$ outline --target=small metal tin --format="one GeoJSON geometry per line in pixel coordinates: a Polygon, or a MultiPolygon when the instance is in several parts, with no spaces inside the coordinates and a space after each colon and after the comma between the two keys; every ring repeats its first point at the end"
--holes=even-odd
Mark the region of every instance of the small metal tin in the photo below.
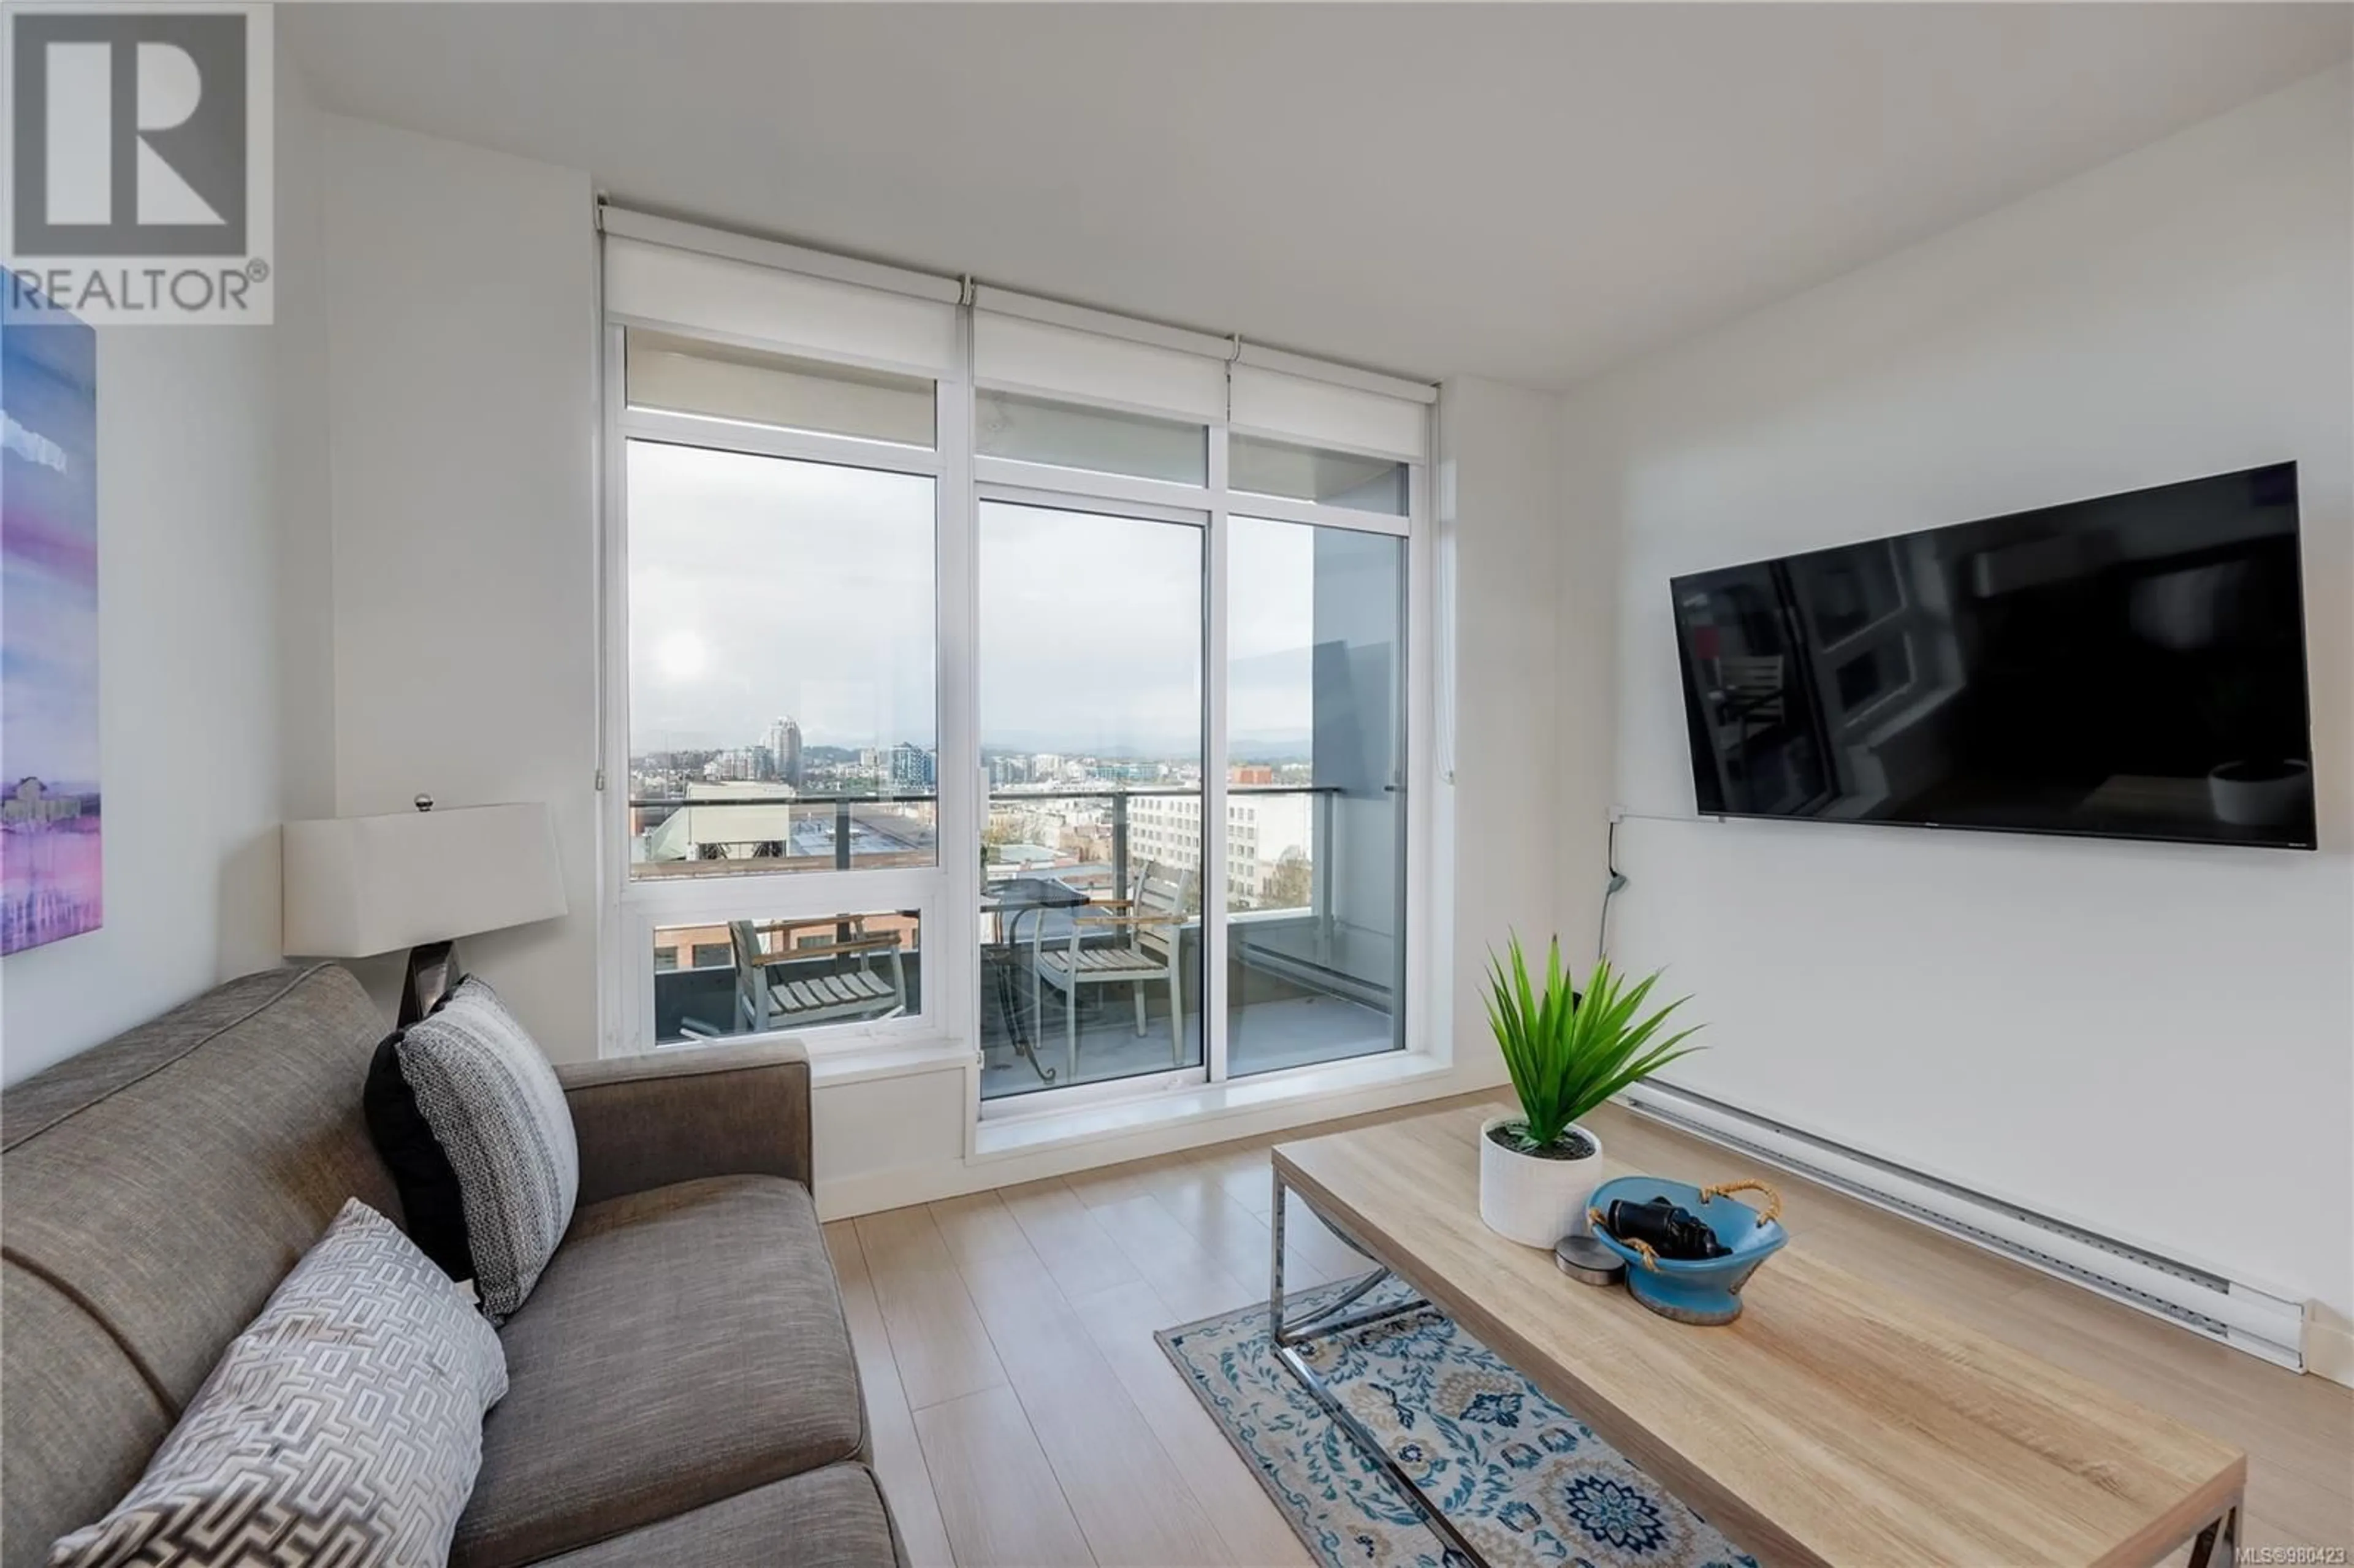
{"type": "Polygon", "coordinates": [[[1625,1263],[1615,1252],[1589,1235],[1574,1234],[1563,1237],[1556,1245],[1554,1254],[1557,1265],[1564,1273],[1583,1283],[1598,1286],[1617,1284],[1625,1273],[1625,1263]]]}

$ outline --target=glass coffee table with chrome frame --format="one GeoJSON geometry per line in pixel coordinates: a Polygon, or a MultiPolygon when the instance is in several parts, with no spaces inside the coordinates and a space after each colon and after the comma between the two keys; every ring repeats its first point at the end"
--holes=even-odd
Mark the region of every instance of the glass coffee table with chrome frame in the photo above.
{"type": "Polygon", "coordinates": [[[1484,1560],[1393,1456],[1376,1435],[1352,1411],[1310,1361],[1304,1351],[1312,1341],[1434,1308],[1422,1294],[1352,1312],[1351,1308],[1386,1282],[1399,1277],[1347,1229],[1325,1215],[1303,1193],[1303,1206],[1321,1226],[1372,1265],[1370,1271],[1327,1301],[1299,1316],[1289,1316],[1285,1276],[1288,1189],[1280,1163],[1274,1163],[1269,1308],[1270,1341],[1277,1356],[1316,1403],[1415,1504],[1444,1544],[1446,1563],[1484,1568],[1484,1560]]]}

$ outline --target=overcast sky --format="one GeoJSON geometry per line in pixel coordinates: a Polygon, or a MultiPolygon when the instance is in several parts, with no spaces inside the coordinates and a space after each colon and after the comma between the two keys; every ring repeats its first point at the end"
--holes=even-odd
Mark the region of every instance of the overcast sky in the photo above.
{"type": "MultiPolygon", "coordinates": [[[[633,441],[629,448],[631,751],[752,745],[779,715],[799,720],[805,744],[858,747],[936,743],[932,482],[928,479],[633,441]]],[[[991,503],[980,510],[981,741],[985,747],[1180,758],[1201,754],[1204,532],[1197,527],[991,503]]],[[[1252,741],[1305,743],[1310,726],[1313,541],[1306,526],[1237,520],[1229,535],[1230,732],[1238,753],[1252,741]]]]}

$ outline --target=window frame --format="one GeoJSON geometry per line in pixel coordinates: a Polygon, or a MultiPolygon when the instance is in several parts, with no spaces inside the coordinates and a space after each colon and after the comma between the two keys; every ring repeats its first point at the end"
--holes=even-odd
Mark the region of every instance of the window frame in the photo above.
{"type": "MultiPolygon", "coordinates": [[[[1412,1054],[1430,1034],[1429,938],[1433,922],[1417,912],[1427,909],[1431,768],[1430,591],[1429,462],[1403,460],[1408,474],[1408,512],[1400,516],[1228,489],[1229,422],[1214,419],[1209,423],[1209,483],[1201,487],[998,458],[976,457],[973,518],[982,500],[1168,522],[1198,521],[1205,527],[1202,832],[1220,834],[1220,854],[1204,854],[1202,1012],[1203,1064],[992,1098],[981,1097],[978,1071],[971,1075],[970,1127],[1033,1118],[1193,1088],[1273,1085],[1384,1055],[1412,1054]],[[1405,793],[1405,992],[1399,1002],[1405,1049],[1232,1076],[1228,1061],[1227,961],[1234,912],[1227,908],[1226,878],[1209,870],[1225,864],[1230,753],[1225,720],[1228,667],[1228,548],[1232,520],[1239,516],[1400,537],[1405,541],[1407,587],[1403,635],[1406,695],[1403,717],[1405,793]]],[[[980,1021],[978,991],[970,1000],[970,1028],[977,1047],[980,1021]]],[[[977,822],[989,797],[985,777],[976,793],[977,822]]],[[[977,915],[970,945],[978,948],[977,915]]]]}
{"type": "MultiPolygon", "coordinates": [[[[1394,458],[1407,468],[1407,511],[1402,516],[1228,489],[1229,440],[1235,433],[1303,444],[1299,435],[1206,420],[1207,482],[1201,486],[977,454],[972,311],[960,311],[957,361],[948,369],[870,358],[609,309],[600,319],[598,623],[603,690],[599,700],[599,1042],[604,1055],[654,1050],[652,934],[659,926],[912,909],[922,924],[923,1012],[911,1017],[727,1037],[731,1041],[792,1036],[820,1063],[920,1047],[953,1048],[968,1059],[968,1150],[979,1125],[1190,1088],[1248,1086],[1252,1091],[1377,1057],[1352,1057],[1230,1078],[1226,1058],[1228,930],[1240,913],[1227,910],[1227,550],[1231,517],[1242,516],[1402,537],[1406,543],[1404,736],[1405,820],[1404,1052],[1451,1056],[1434,994],[1432,941],[1449,923],[1429,910],[1437,760],[1433,493],[1436,440],[1420,460],[1394,458]],[[935,865],[633,880],[629,875],[630,686],[627,442],[636,440],[927,476],[933,481],[938,860],[935,865]],[[976,853],[991,792],[978,737],[979,512],[984,500],[1197,525],[1204,529],[1202,825],[1220,836],[1220,853],[1204,856],[1202,1065],[990,1100],[981,1098],[981,871],[976,853]],[[633,327],[681,339],[932,379],[937,392],[932,449],[628,406],[625,335],[633,327]]],[[[1055,393],[1055,400],[1167,418],[1172,411],[1055,393]]]]}
{"type": "MultiPolygon", "coordinates": [[[[1210,489],[1101,472],[985,459],[1022,470],[1031,483],[1016,486],[979,479],[972,487],[975,554],[975,750],[978,760],[978,554],[980,509],[991,503],[1099,516],[1108,523],[1137,522],[1197,528],[1202,534],[1203,785],[1200,822],[1208,832],[1214,750],[1224,751],[1212,726],[1213,671],[1211,641],[1223,611],[1213,588],[1214,521],[1208,500],[1210,489]],[[1124,498],[1134,485],[1191,497],[1183,505],[1124,498]],[[1034,488],[1040,475],[1060,476],[1064,489],[1034,488]]],[[[1207,866],[1203,873],[1202,1004],[1204,1058],[1199,1064],[990,1098],[981,1095],[980,1073],[972,1074],[973,1117],[993,1120],[1097,1104],[1223,1081],[1224,1028],[1212,1029],[1209,1020],[1213,927],[1207,866]]],[[[977,973],[968,1034],[978,1055],[980,1036],[978,870],[976,863],[975,914],[970,936],[977,973]]],[[[976,833],[985,819],[991,790],[984,771],[977,768],[976,833]]],[[[1215,426],[1210,428],[1211,473],[1215,474],[1221,437],[1215,426]]],[[[1220,800],[1224,798],[1223,768],[1215,772],[1220,800]]]]}
{"type": "MultiPolygon", "coordinates": [[[[1398,538],[1404,546],[1405,593],[1399,607],[1403,696],[1396,715],[1400,726],[1400,789],[1406,795],[1400,825],[1405,874],[1399,915],[1405,959],[1400,980],[1405,993],[1397,1004],[1398,1047],[1225,1077],[1228,1083],[1276,1081],[1354,1062],[1412,1053],[1428,1015],[1421,1011],[1428,989],[1426,971],[1419,967],[1426,947],[1428,918],[1416,918],[1421,901],[1428,790],[1425,784],[1437,774],[1425,761],[1427,710],[1418,713],[1416,704],[1429,685],[1423,649],[1428,641],[1417,629],[1427,572],[1428,530],[1414,531],[1404,525],[1421,514],[1423,464],[1407,463],[1409,512],[1405,517],[1301,503],[1320,517],[1280,517],[1260,503],[1267,499],[1257,493],[1235,493],[1225,520],[1296,524],[1398,538]]],[[[1227,907],[1222,877],[1219,923],[1223,932],[1235,925],[1289,918],[1292,909],[1235,910],[1227,907]]],[[[1328,891],[1333,866],[1320,855],[1311,870],[1318,889],[1328,891]]],[[[1227,1025],[1222,1022],[1218,1033],[1223,1047],[1227,1025]]],[[[1221,846],[1230,856],[1231,842],[1221,846]]]]}
{"type": "Polygon", "coordinates": [[[794,919],[889,909],[917,913],[924,978],[921,1012],[896,1018],[723,1037],[729,1042],[789,1036],[801,1040],[815,1057],[948,1040],[958,1033],[949,998],[960,994],[967,969],[954,954],[955,833],[977,833],[977,824],[958,821],[947,769],[937,770],[934,796],[938,856],[931,866],[734,874],[715,877],[631,878],[629,859],[631,714],[627,457],[630,442],[640,441],[926,477],[932,482],[936,754],[944,759],[969,728],[951,689],[951,641],[970,630],[950,575],[952,559],[969,577],[969,558],[956,549],[970,489],[945,432],[970,424],[969,392],[946,372],[809,351],[805,346],[708,331],[632,313],[608,313],[602,327],[602,541],[599,591],[604,688],[599,704],[600,906],[606,928],[600,938],[599,1040],[603,1055],[696,1048],[654,1038],[652,941],[657,927],[744,919],[794,919]],[[627,396],[627,335],[634,328],[670,337],[925,377],[935,385],[935,446],[928,448],[630,406],[627,396]]]}

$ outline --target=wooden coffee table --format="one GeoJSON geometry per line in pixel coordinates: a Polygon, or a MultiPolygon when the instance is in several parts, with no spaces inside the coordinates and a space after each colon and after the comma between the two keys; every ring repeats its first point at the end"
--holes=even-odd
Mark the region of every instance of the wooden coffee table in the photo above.
{"type": "Polygon", "coordinates": [[[1482,1561],[1299,1354],[1306,1341],[1426,1305],[1436,1306],[1763,1563],[1882,1568],[2026,1568],[2030,1564],[2147,1568],[2190,1541],[2192,1568],[2231,1564],[2247,1467],[2242,1452],[1946,1318],[1927,1305],[1808,1256],[1803,1232],[1751,1278],[1738,1321],[1712,1329],[1681,1325],[1645,1310],[1622,1288],[1583,1286],[1561,1274],[1550,1255],[1490,1233],[1478,1218],[1476,1120],[1442,1113],[1276,1147],[1271,1312],[1277,1352],[1328,1413],[1414,1498],[1455,1554],[1482,1561]],[[1310,1317],[1285,1309],[1283,1219],[1288,1189],[1378,1269],[1310,1317]],[[1354,1303],[1392,1274],[1426,1299],[1365,1309],[1354,1303]]]}

